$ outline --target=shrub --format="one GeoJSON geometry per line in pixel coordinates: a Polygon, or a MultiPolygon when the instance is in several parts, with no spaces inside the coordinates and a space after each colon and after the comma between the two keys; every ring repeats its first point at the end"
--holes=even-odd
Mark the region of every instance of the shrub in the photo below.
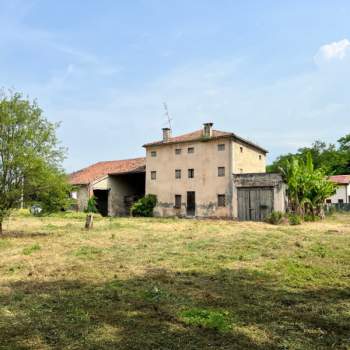
{"type": "Polygon", "coordinates": [[[96,198],[95,196],[91,196],[88,201],[86,210],[84,210],[88,213],[97,213],[96,202],[96,198]]]}
{"type": "Polygon", "coordinates": [[[214,310],[210,310],[195,308],[183,311],[180,315],[180,318],[187,324],[193,326],[201,327],[216,330],[220,332],[228,331],[230,325],[227,319],[227,312],[223,312],[214,310]]]}
{"type": "Polygon", "coordinates": [[[278,225],[282,223],[284,217],[284,213],[283,213],[279,211],[272,211],[271,214],[268,215],[265,220],[267,222],[274,225],[278,225]]]}
{"type": "Polygon", "coordinates": [[[301,216],[297,214],[293,213],[291,214],[289,214],[288,218],[290,226],[291,225],[300,225],[302,221],[301,216]]]}
{"type": "Polygon", "coordinates": [[[144,197],[140,199],[132,205],[131,210],[131,215],[135,217],[152,217],[153,215],[153,210],[157,203],[157,198],[154,194],[149,194],[144,197]]]}

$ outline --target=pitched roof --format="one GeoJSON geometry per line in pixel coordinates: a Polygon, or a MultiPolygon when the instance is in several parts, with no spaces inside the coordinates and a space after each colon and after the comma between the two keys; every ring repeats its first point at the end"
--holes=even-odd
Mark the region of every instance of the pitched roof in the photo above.
{"type": "Polygon", "coordinates": [[[330,176],[329,179],[331,181],[338,184],[350,184],[350,175],[333,175],[335,176],[330,176]]]}
{"type": "Polygon", "coordinates": [[[208,138],[203,137],[203,130],[202,129],[189,133],[178,136],[170,137],[167,142],[161,141],[157,141],[149,143],[143,145],[143,147],[158,146],[168,144],[180,143],[197,141],[201,141],[210,139],[231,138],[246,144],[263,152],[264,153],[268,153],[268,151],[252,142],[241,137],[231,132],[227,132],[216,130],[212,130],[212,137],[208,138]]]}
{"type": "Polygon", "coordinates": [[[71,173],[69,176],[69,180],[70,184],[74,185],[89,184],[95,180],[107,175],[116,175],[120,174],[129,173],[145,172],[145,159],[143,156],[142,158],[138,158],[122,160],[108,161],[99,162],[75,172],[71,173]]]}

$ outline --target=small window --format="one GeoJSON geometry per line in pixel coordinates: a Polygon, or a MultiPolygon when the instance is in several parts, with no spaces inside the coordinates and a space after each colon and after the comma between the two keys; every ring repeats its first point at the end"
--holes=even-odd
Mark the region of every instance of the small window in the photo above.
{"type": "Polygon", "coordinates": [[[240,152],[243,153],[243,148],[244,147],[240,146],[240,152]]]}
{"type": "Polygon", "coordinates": [[[188,153],[194,153],[194,147],[188,147],[188,153]]]}
{"type": "Polygon", "coordinates": [[[157,152],[155,151],[151,151],[151,157],[156,157],[157,156],[157,152]]]}
{"type": "Polygon", "coordinates": [[[218,207],[225,207],[226,205],[226,201],[225,194],[219,194],[218,197],[218,207]]]}
{"type": "Polygon", "coordinates": [[[338,203],[341,204],[345,203],[344,202],[343,199],[338,199],[338,203]]]}
{"type": "Polygon", "coordinates": [[[327,199],[326,202],[327,204],[331,204],[332,203],[331,199],[327,199]]]}
{"type": "Polygon", "coordinates": [[[188,178],[194,178],[194,169],[188,169],[188,178]]]}
{"type": "Polygon", "coordinates": [[[259,154],[259,160],[263,159],[262,158],[261,154],[260,156],[259,154]]]}
{"type": "Polygon", "coordinates": [[[225,176],[225,167],[218,167],[218,176],[221,177],[225,176]]]}
{"type": "Polygon", "coordinates": [[[243,174],[243,169],[242,168],[239,169],[241,174],[242,172],[243,174]]]}
{"type": "Polygon", "coordinates": [[[77,197],[77,191],[74,191],[70,193],[71,198],[73,199],[77,199],[78,195],[77,197]]]}
{"type": "Polygon", "coordinates": [[[176,179],[180,179],[181,177],[181,169],[176,169],[175,172],[175,177],[176,179]]]}
{"type": "Polygon", "coordinates": [[[177,209],[180,209],[181,207],[181,195],[175,195],[175,206],[173,206],[177,209]]]}
{"type": "Polygon", "coordinates": [[[156,171],[151,171],[151,178],[152,180],[156,180],[156,171]]]}
{"type": "Polygon", "coordinates": [[[218,151],[224,151],[225,149],[225,144],[218,144],[218,151]]]}
{"type": "Polygon", "coordinates": [[[176,156],[177,155],[181,154],[182,149],[180,148],[176,148],[175,151],[176,156]]]}

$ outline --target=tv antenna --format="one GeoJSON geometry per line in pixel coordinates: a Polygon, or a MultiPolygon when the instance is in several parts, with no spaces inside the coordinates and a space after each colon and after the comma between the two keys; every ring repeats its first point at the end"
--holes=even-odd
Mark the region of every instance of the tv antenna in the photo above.
{"type": "Polygon", "coordinates": [[[165,111],[165,115],[167,119],[167,123],[168,123],[170,130],[172,127],[171,123],[172,119],[169,114],[168,108],[166,103],[164,101],[163,104],[165,111]]]}

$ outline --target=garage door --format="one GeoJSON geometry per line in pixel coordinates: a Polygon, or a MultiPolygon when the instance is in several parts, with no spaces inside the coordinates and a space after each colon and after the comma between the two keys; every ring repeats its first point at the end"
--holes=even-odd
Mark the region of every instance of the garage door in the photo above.
{"type": "Polygon", "coordinates": [[[273,208],[273,188],[268,187],[266,188],[238,188],[238,216],[239,220],[246,221],[248,220],[253,221],[262,221],[266,216],[272,212],[273,208]]]}

